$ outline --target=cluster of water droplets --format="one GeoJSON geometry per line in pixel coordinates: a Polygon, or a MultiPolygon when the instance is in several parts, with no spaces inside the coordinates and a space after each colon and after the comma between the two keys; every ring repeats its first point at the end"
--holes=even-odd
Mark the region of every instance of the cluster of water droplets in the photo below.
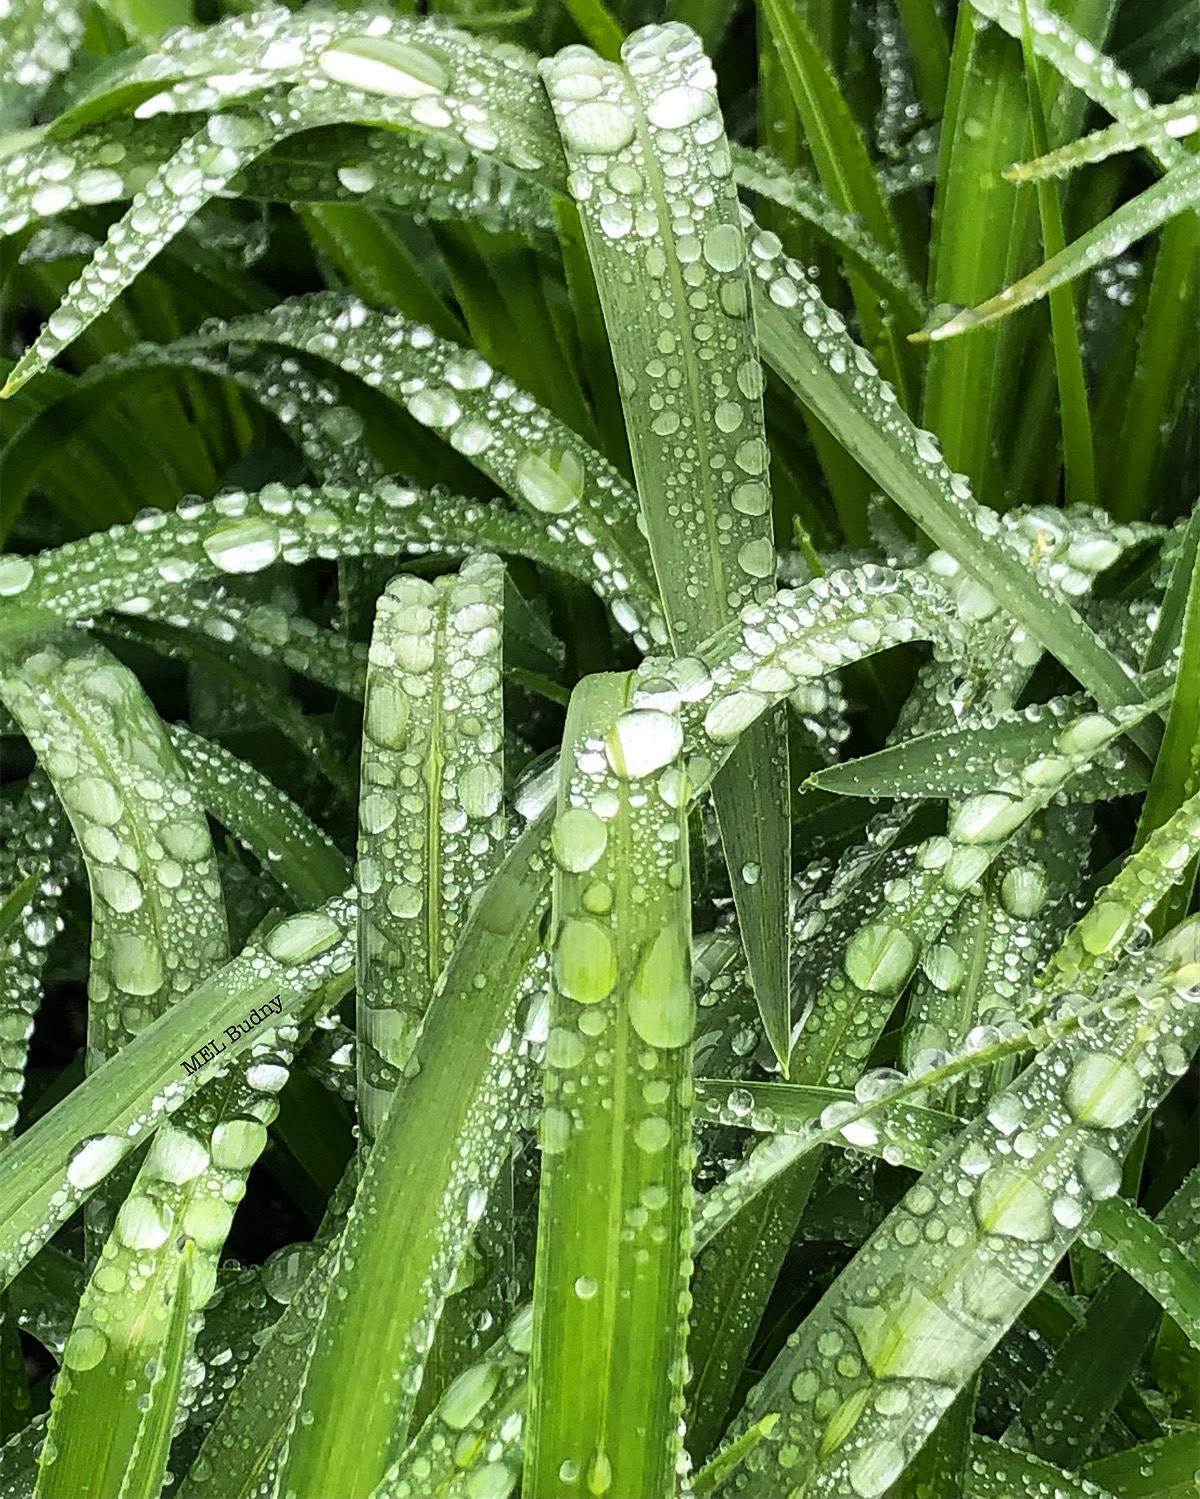
{"type": "Polygon", "coordinates": [[[224,906],[204,812],[179,767],[164,730],[135,677],[100,647],[46,645],[5,672],[5,693],[68,814],[83,853],[93,897],[92,947],[89,974],[89,1068],[95,1067],[154,1020],[172,999],[192,989],[226,954],[224,906]]]}
{"type": "Polygon", "coordinates": [[[383,314],[335,294],[319,294],[285,303],[267,313],[229,323],[208,325],[194,342],[216,344],[247,338],[286,344],[334,363],[402,405],[416,421],[439,435],[538,517],[551,553],[587,581],[612,607],[615,620],[643,650],[666,638],[634,494],[612,466],[480,355],[441,339],[428,328],[396,314],[383,314]]]}
{"type": "Polygon", "coordinates": [[[624,370],[625,396],[643,400],[652,415],[644,442],[653,456],[656,492],[651,499],[658,523],[651,527],[652,544],[676,532],[664,556],[673,565],[662,569],[675,640],[695,641],[743,603],[770,594],[775,570],[761,402],[763,380],[750,327],[745,241],[737,217],[730,158],[710,65],[693,33],[681,26],[644,27],[623,46],[624,73],[583,48],[568,48],[541,66],[569,156],[571,189],[598,246],[599,264],[615,256],[613,278],[635,276],[651,304],[638,314],[638,354],[645,367],[624,370]]]}
{"type": "Polygon", "coordinates": [[[21,907],[0,944],[0,1151],[15,1132],[24,1084],[28,1046],[41,996],[41,976],[51,945],[64,924],[58,910],[68,879],[74,874],[79,860],[71,854],[62,807],[42,770],[34,769],[11,821],[4,826],[4,851],[0,867],[0,889],[11,892],[32,876],[21,907]]]}
{"type": "Polygon", "coordinates": [[[501,636],[504,571],[498,558],[478,553],[456,574],[429,581],[405,574],[393,579],[380,599],[372,642],[363,736],[357,877],[359,893],[359,1015],[360,1123],[368,1139],[373,1137],[411,1052],[419,1022],[460,930],[471,896],[486,880],[498,858],[503,837],[503,726],[501,636]]]}
{"type": "Polygon", "coordinates": [[[1051,1044],[1012,1087],[991,1099],[985,1112],[909,1191],[783,1351],[748,1401],[745,1420],[764,1410],[784,1410],[779,1427],[730,1480],[728,1493],[776,1493],[798,1462],[811,1471],[810,1491],[879,1499],[1080,1230],[1092,1206],[1119,1191],[1122,1155],[1143,1114],[1171,1083],[1170,1050],[1200,1031],[1200,1012],[1190,995],[1199,976],[1194,922],[1091,1013],[1070,1038],[1051,1044]]]}

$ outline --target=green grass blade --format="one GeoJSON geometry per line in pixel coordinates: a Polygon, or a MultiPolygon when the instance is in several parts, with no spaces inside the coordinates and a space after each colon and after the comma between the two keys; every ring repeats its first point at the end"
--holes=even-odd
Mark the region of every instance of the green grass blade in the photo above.
{"type": "MultiPolygon", "coordinates": [[[[1194,552],[1181,634],[1176,679],[1165,734],[1142,811],[1135,841],[1135,850],[1143,845],[1154,830],[1168,820],[1187,800],[1200,792],[1200,551],[1194,552]]],[[[1197,867],[1194,862],[1182,875],[1151,922],[1161,934],[1169,928],[1188,911],[1197,867]]],[[[1200,509],[1190,528],[1194,535],[1200,527],[1200,509]]]]}
{"type": "Polygon", "coordinates": [[[168,729],[173,744],[205,808],[271,869],[274,876],[302,910],[314,907],[342,892],[351,882],[351,864],[323,831],[261,772],[216,743],[175,724],[168,729]]]}
{"type": "Polygon", "coordinates": [[[1047,176],[1063,176],[1083,165],[1098,163],[1114,155],[1168,139],[1184,138],[1200,129],[1197,113],[1200,97],[1195,94],[1186,94],[1173,101],[1144,110],[1138,116],[1094,132],[1010,168],[1004,175],[1011,181],[1035,181],[1047,176]]]}
{"type": "Polygon", "coordinates": [[[757,272],[768,286],[755,303],[764,358],[907,514],[1038,641],[1067,667],[1104,707],[1131,700],[1137,691],[1123,667],[1070,605],[1007,547],[988,544],[1003,533],[998,519],[972,501],[968,482],[947,469],[934,436],[909,425],[896,407],[894,394],[877,379],[874,365],[826,306],[798,263],[782,262],[765,247],[757,272]],[[785,312],[781,299],[795,305],[785,312]]]}
{"type": "Polygon", "coordinates": [[[909,336],[939,342],[998,322],[1120,254],[1132,244],[1195,207],[1200,200],[1200,164],[1190,160],[1174,168],[1152,186],[1119,207],[1103,221],[1052,256],[1040,267],[986,300],[968,308],[928,332],[909,336]]]}
{"type": "MultiPolygon", "coordinates": [[[[669,26],[624,47],[625,71],[582,52],[565,53],[542,70],[566,147],[622,391],[633,463],[656,572],[675,650],[684,653],[746,601],[768,595],[775,568],[761,399],[762,381],[749,311],[746,257],[711,70],[691,32],[669,26]],[[624,292],[631,266],[661,289],[658,304],[641,303],[624,292]],[[680,200],[673,182],[686,163],[688,181],[706,181],[703,209],[680,200]],[[590,76],[600,87],[596,102],[580,112],[573,79],[590,76]],[[608,174],[601,183],[591,163],[602,157],[608,174]],[[592,117],[609,123],[609,134],[589,128],[592,117]],[[646,380],[653,382],[647,410],[640,394],[646,380]]],[[[783,719],[778,716],[739,748],[735,769],[713,789],[744,942],[768,1038],[786,1067],[790,1036],[786,916],[789,846],[787,748],[783,719]]]]}
{"type": "Polygon", "coordinates": [[[549,873],[542,853],[543,823],[527,828],[482,894],[447,965],[417,1043],[415,1073],[405,1083],[405,1107],[389,1110],[370,1154],[343,1240],[339,1297],[326,1310],[303,1386],[302,1405],[315,1413],[311,1424],[295,1423],[295,1409],[282,1413],[292,1423],[279,1481],[299,1492],[332,1492],[367,1499],[403,1448],[424,1360],[450,1275],[459,1262],[509,1144],[508,1135],[493,1126],[494,1109],[527,1077],[527,1042],[514,1033],[516,994],[537,949],[538,929],[549,873]],[[380,1371],[380,1378],[347,1391],[343,1375],[348,1363],[380,1371]]]}
{"type": "MultiPolygon", "coordinates": [[[[1094,505],[1096,496],[1092,436],[1078,320],[1073,294],[1062,287],[1049,294],[1063,444],[1063,462],[1066,503],[1094,505]]],[[[1034,149],[1040,155],[1048,150],[1049,137],[1040,76],[1029,24],[1027,7],[1022,0],[1022,45],[1030,112],[1030,126],[1034,149]]],[[[1044,251],[1051,257],[1063,251],[1066,243],[1062,209],[1054,182],[1040,182],[1036,188],[1044,251]]]]}
{"type": "Polygon", "coordinates": [[[768,1496],[795,1486],[796,1472],[782,1469],[779,1455],[795,1447],[808,1495],[883,1494],[942,1415],[949,1393],[961,1387],[1053,1269],[1094,1204],[1117,1190],[1121,1156],[1144,1112],[1170,1085],[1169,1049],[1181,1024],[1191,1045],[1200,1037],[1200,1013],[1182,995],[1196,970],[1194,922],[1149,960],[1154,979],[1133,980],[1109,1015],[1097,1015],[1079,1038],[1051,1045],[906,1195],[805,1322],[747,1402],[743,1424],[767,1411],[782,1410],[777,1442],[758,1447],[747,1460],[748,1477],[737,1493],[768,1496]],[[1027,1130],[1034,1149],[1027,1159],[1000,1150],[1010,1118],[1027,1130]],[[899,1296],[879,1298],[889,1264],[902,1278],[899,1296]],[[871,1399],[885,1380],[909,1399],[881,1404],[871,1399]],[[1101,1069],[1111,1069],[1113,1086],[1105,1092],[1096,1083],[1101,1069]],[[908,1239],[918,1247],[897,1261],[894,1248],[908,1239]],[[844,1364],[830,1366],[833,1351],[846,1353],[844,1364]],[[1144,1078],[1131,1066],[1134,1058],[1146,1069],[1144,1078]]]}
{"type": "Polygon", "coordinates": [[[1035,1493],[1044,1489],[1055,1494],[1057,1499],[1114,1499],[1115,1494],[1126,1495],[1125,1488],[1114,1489],[1111,1493],[1094,1480],[1086,1481],[1056,1465],[1038,1457],[976,1434],[971,1438],[969,1490],[972,1499],[1006,1499],[1015,1494],[1035,1493]]]}
{"type": "MultiPolygon", "coordinates": [[[[955,799],[974,795],[993,774],[994,760],[1018,758],[1034,762],[1039,755],[1050,753],[1064,721],[1087,711],[1087,698],[1077,695],[994,716],[993,722],[980,727],[949,729],[913,737],[869,755],[815,772],[804,784],[842,795],[873,797],[943,797],[955,799]]],[[[1094,765],[1072,780],[1066,795],[1077,801],[1102,800],[1144,789],[1147,779],[1145,763],[1118,743],[1098,757],[1094,765]]]]}
{"type": "MultiPolygon", "coordinates": [[[[280,996],[279,1025],[331,1003],[352,984],[353,951],[345,935],[350,918],[342,901],[289,918],[179,1000],[150,1027],[142,1031],[20,1136],[5,1153],[4,1211],[0,1218],[0,1283],[6,1284],[133,1148],[163,1122],[167,1103],[184,1100],[204,1085],[215,1051],[189,1074],[183,1065],[225,1029],[242,1025],[251,1009],[280,996]]],[[[224,1044],[228,1064],[250,1049],[254,1032],[239,1033],[224,1044]]]]}
{"type": "Polygon", "coordinates": [[[590,677],[574,692],[565,734],[557,813],[552,838],[556,862],[552,915],[554,974],[544,1077],[543,1154],[525,1493],[545,1497],[576,1493],[579,1475],[590,1492],[653,1496],[671,1489],[679,1448],[691,1219],[690,1138],[690,1045],[696,1020],[691,975],[686,793],[679,764],[683,731],[652,693],[630,697],[627,677],[590,677]]]}
{"type": "Polygon", "coordinates": [[[1085,1477],[1125,1499],[1193,1499],[1195,1492],[1195,1456],[1200,1430],[1196,1425],[1186,1425],[1159,1440],[1144,1443],[1087,1464],[1084,1470],[1085,1477]]]}
{"type": "MultiPolygon", "coordinates": [[[[1099,1205],[1089,1228],[1099,1237],[1098,1247],[1105,1257],[1144,1289],[1172,1317],[1193,1346],[1200,1351],[1200,1275],[1194,1258],[1152,1219],[1120,1196],[1099,1205]]],[[[1193,1210],[1196,1204],[1196,1194],[1191,1193],[1193,1210]]]]}
{"type": "Polygon", "coordinates": [[[503,727],[501,636],[504,570],[498,558],[482,553],[465,563],[461,572],[432,582],[405,574],[393,580],[380,600],[372,640],[364,725],[359,812],[358,1120],[366,1146],[374,1139],[410,1057],[418,1028],[465,917],[466,901],[488,878],[498,858],[503,837],[503,727]]]}

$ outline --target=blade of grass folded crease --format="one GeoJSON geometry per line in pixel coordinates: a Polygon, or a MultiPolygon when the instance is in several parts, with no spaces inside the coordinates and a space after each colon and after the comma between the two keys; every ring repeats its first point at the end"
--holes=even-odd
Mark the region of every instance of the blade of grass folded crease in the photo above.
{"type": "Polygon", "coordinates": [[[1200,974],[1195,958],[1198,929],[1192,921],[1138,962],[1138,973],[1114,988],[1112,1000],[1072,1038],[1049,1046],[1015,1084],[999,1096],[905,1196],[805,1321],[752,1394],[733,1434],[768,1410],[783,1413],[776,1431],[748,1457],[743,1477],[724,1491],[749,1498],[794,1491],[799,1483],[810,1497],[846,1494],[876,1499],[893,1483],[950,1402],[1054,1268],[1096,1203],[1116,1193],[1122,1155],[1143,1117],[1172,1082],[1171,1049],[1200,1040],[1200,1010],[1189,996],[1200,974]],[[1031,1147],[1017,1155],[1000,1147],[1017,1128],[1031,1147]]]}
{"type": "Polygon", "coordinates": [[[696,1020],[691,971],[686,792],[678,762],[683,731],[652,693],[630,696],[628,677],[589,677],[575,690],[568,714],[552,843],[555,859],[551,939],[554,967],[543,1089],[541,1191],[524,1491],[541,1499],[575,1494],[580,1477],[589,1491],[650,1499],[671,1489],[679,1450],[691,1213],[690,1045],[696,1020]]]}
{"type": "Polygon", "coordinates": [[[499,856],[503,834],[503,726],[501,636],[504,570],[498,558],[480,553],[466,562],[460,573],[430,581],[405,574],[393,579],[380,599],[371,646],[363,736],[358,846],[359,902],[357,1007],[358,1117],[364,1146],[375,1139],[465,914],[467,901],[489,876],[499,856]]]}
{"type": "Polygon", "coordinates": [[[4,1211],[0,1216],[0,1284],[6,1285],[129,1152],[164,1122],[168,1104],[175,1108],[208,1081],[205,1069],[217,1056],[196,1062],[201,1048],[230,1027],[238,1033],[224,1043],[227,1066],[253,1045],[253,1033],[238,1030],[251,1009],[279,996],[278,1025],[308,1015],[333,1002],[352,985],[353,950],[346,936],[351,916],[341,899],[289,918],[181,998],[23,1133],[5,1153],[4,1211]]]}
{"type": "MultiPolygon", "coordinates": [[[[567,49],[542,69],[563,137],[622,392],[635,476],[673,647],[683,654],[745,602],[769,595],[775,567],[761,397],[762,377],[750,314],[745,250],[711,67],[686,27],[646,27],[623,46],[624,69],[603,62],[585,49],[567,49]],[[629,278],[658,289],[655,302],[628,296],[629,278]],[[596,87],[595,99],[581,105],[575,84],[583,77],[596,87]]],[[[790,1040],[788,953],[786,938],[790,840],[786,728],[779,714],[740,744],[729,774],[713,788],[742,936],[767,1037],[786,1069],[790,1040]]]]}

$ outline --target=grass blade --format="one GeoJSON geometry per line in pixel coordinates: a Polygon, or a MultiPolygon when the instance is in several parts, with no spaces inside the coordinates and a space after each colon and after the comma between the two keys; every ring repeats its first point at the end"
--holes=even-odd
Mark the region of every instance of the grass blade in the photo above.
{"type": "Polygon", "coordinates": [[[577,1493],[580,1475],[589,1492],[651,1497],[671,1489],[679,1448],[691,1217],[690,1141],[690,1045],[696,1019],[691,976],[686,794],[679,763],[683,732],[652,693],[630,698],[627,677],[586,678],[573,695],[567,723],[553,842],[556,861],[553,902],[554,980],[546,1055],[541,1141],[543,1154],[525,1493],[547,1498],[577,1493]]]}
{"type": "Polygon", "coordinates": [[[417,1032],[466,913],[466,900],[487,880],[499,856],[503,834],[503,726],[501,636],[504,570],[497,557],[481,553],[465,563],[460,573],[429,581],[405,574],[393,579],[380,599],[372,641],[364,726],[359,811],[358,1118],[364,1146],[373,1141],[409,1060],[417,1032]]]}
{"type": "MultiPolygon", "coordinates": [[[[694,35],[678,25],[641,33],[623,48],[624,71],[580,50],[567,51],[542,69],[566,147],[619,378],[643,516],[674,647],[683,654],[745,602],[768,595],[775,570],[761,398],[762,380],[749,310],[746,258],[712,73],[694,35]],[[629,300],[623,288],[632,268],[660,289],[657,305],[629,300]],[[677,194],[676,177],[685,168],[688,181],[705,181],[704,208],[677,194]],[[598,85],[596,101],[580,111],[576,81],[583,76],[598,85]],[[649,412],[632,395],[653,381],[649,412]],[[607,175],[601,180],[592,163],[603,160],[607,175]]],[[[739,746],[735,766],[714,793],[744,943],[767,1035],[786,1068],[790,1037],[786,919],[790,834],[787,801],[787,745],[783,717],[778,715],[739,746]]]]}

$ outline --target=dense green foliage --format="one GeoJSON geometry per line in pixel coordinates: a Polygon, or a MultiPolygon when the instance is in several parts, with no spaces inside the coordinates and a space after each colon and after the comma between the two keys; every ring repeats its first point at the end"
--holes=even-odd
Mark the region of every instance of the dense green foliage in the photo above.
{"type": "Polygon", "coordinates": [[[1200,1348],[1196,1051],[1200,1041],[1200,507],[1196,507],[1200,190],[1195,19],[1179,0],[689,0],[380,10],[196,0],[0,0],[0,232],[4,237],[0,495],[0,1499],[503,1498],[1164,1499],[1197,1494],[1200,1348]]]}

